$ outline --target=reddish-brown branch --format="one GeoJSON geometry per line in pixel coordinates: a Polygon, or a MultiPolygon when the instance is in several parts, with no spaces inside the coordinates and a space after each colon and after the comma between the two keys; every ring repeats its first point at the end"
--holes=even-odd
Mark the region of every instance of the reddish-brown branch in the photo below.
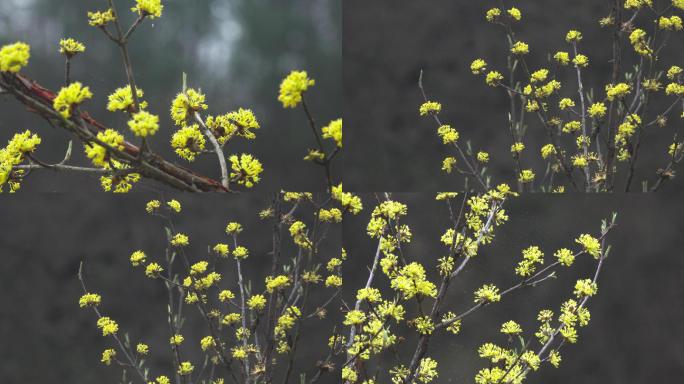
{"type": "MultiPolygon", "coordinates": [[[[77,112],[75,116],[69,119],[64,119],[53,107],[53,101],[56,95],[53,91],[43,87],[36,82],[19,74],[3,74],[0,78],[0,86],[7,92],[11,94],[30,111],[39,115],[52,123],[65,129],[76,135],[84,143],[94,142],[103,145],[96,137],[97,133],[106,129],[104,125],[97,121],[87,112],[77,112]]],[[[124,142],[124,148],[120,150],[108,147],[109,152],[116,159],[135,166],[144,177],[150,178],[177,189],[196,192],[228,192],[229,190],[222,185],[220,181],[198,174],[188,169],[168,161],[156,154],[145,152],[141,158],[139,147],[128,142],[124,142]]]]}

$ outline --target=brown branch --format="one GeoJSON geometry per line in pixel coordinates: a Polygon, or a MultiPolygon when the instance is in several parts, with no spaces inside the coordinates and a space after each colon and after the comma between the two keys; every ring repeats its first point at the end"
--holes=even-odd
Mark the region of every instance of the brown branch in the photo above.
{"type": "Polygon", "coordinates": [[[196,173],[188,169],[170,162],[156,154],[146,152],[142,158],[140,148],[125,141],[121,150],[108,146],[97,138],[97,133],[106,129],[104,125],[92,118],[88,112],[78,112],[69,119],[63,118],[53,107],[55,93],[43,87],[36,82],[18,74],[1,74],[0,79],[0,87],[12,95],[30,111],[44,118],[52,124],[61,127],[75,135],[84,143],[95,143],[105,146],[114,159],[136,166],[142,176],[152,179],[179,190],[194,192],[229,192],[219,181],[196,173]]]}

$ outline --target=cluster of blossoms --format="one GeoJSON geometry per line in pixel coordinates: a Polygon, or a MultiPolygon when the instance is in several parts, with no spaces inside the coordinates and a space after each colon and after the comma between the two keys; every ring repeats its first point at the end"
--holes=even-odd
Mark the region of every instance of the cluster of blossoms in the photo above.
{"type": "MultiPolygon", "coordinates": [[[[665,126],[670,116],[683,106],[684,89],[680,66],[661,67],[664,46],[671,33],[682,30],[681,1],[671,0],[671,4],[659,5],[649,1],[626,0],[621,2],[624,9],[600,20],[600,26],[610,30],[615,39],[625,40],[634,52],[639,63],[633,73],[615,64],[611,82],[600,85],[606,92],[596,92],[585,85],[586,71],[590,64],[589,57],[579,50],[584,37],[581,31],[573,29],[564,34],[566,47],[548,55],[549,63],[536,68],[531,57],[531,44],[520,39],[515,26],[523,19],[519,8],[493,8],[486,11],[485,20],[501,27],[505,32],[509,46],[508,69],[497,69],[482,58],[475,58],[470,65],[470,70],[474,75],[482,77],[488,86],[503,89],[511,101],[507,134],[512,137],[511,152],[516,171],[519,190],[538,190],[552,192],[563,192],[568,188],[589,192],[614,191],[619,163],[626,163],[626,191],[630,188],[634,178],[636,161],[642,134],[654,125],[665,126]],[[534,168],[526,165],[530,160],[526,153],[526,134],[530,132],[528,115],[539,121],[549,142],[539,148],[545,171],[542,178],[538,177],[534,168]],[[649,36],[644,28],[637,27],[639,12],[654,14],[656,18],[647,19],[666,34],[649,36]],[[672,98],[672,103],[661,112],[649,107],[657,93],[672,98]],[[577,88],[566,92],[567,86],[559,80],[566,75],[572,76],[577,88]]],[[[442,170],[449,174],[455,169],[462,173],[472,176],[485,172],[477,166],[486,163],[490,157],[458,148],[459,131],[438,122],[438,136],[444,144],[455,145],[464,166],[458,167],[456,156],[447,156],[442,163],[442,170]]],[[[657,171],[658,179],[655,184],[643,184],[646,190],[655,190],[666,180],[674,176],[674,166],[682,160],[681,144],[675,131],[671,145],[667,149],[667,166],[657,171]]],[[[426,100],[419,110],[422,116],[439,114],[442,108],[440,102],[426,100]]]]}
{"type": "MultiPolygon", "coordinates": [[[[319,247],[330,225],[341,222],[346,215],[359,215],[363,208],[360,197],[342,191],[341,185],[334,188],[333,198],[321,202],[310,192],[285,192],[258,215],[262,220],[274,220],[274,225],[289,234],[289,240],[274,241],[274,255],[281,254],[279,246],[286,242],[297,249],[290,262],[279,261],[260,281],[245,281],[242,273],[251,252],[238,241],[246,229],[240,222],[229,221],[224,229],[230,240],[209,246],[207,257],[191,260],[190,236],[172,229],[174,217],[185,210],[178,200],[152,200],[146,204],[145,211],[166,221],[168,247],[159,260],[138,249],[129,255],[130,264],[150,279],[161,281],[169,291],[170,304],[169,345],[176,356],[187,356],[186,348],[195,348],[205,356],[205,363],[175,358],[170,376],[158,376],[157,383],[177,374],[191,381],[211,366],[238,367],[247,381],[267,376],[278,363],[292,361],[303,325],[311,318],[323,319],[338,300],[342,311],[328,341],[329,356],[319,362],[316,377],[329,374],[338,358],[345,362],[335,374],[345,384],[376,383],[385,378],[392,383],[433,383],[440,377],[438,360],[429,355],[430,338],[461,333],[464,318],[474,312],[502,301],[507,294],[523,287],[534,287],[555,276],[555,266],[571,266],[578,255],[586,254],[602,262],[605,255],[602,240],[615,223],[603,225],[600,239],[584,233],[575,240],[578,250],[560,249],[554,253],[557,261],[545,267],[543,253],[539,246],[526,247],[515,272],[522,280],[505,290],[489,282],[474,291],[474,303],[463,309],[446,308],[447,287],[484,246],[494,241],[495,229],[509,220],[503,205],[507,199],[517,195],[506,184],[479,195],[439,192],[434,199],[448,205],[453,225],[440,237],[449,252],[431,265],[423,259],[412,260],[407,253],[414,234],[407,224],[408,206],[387,196],[370,211],[366,232],[378,245],[365,285],[355,290],[351,305],[342,298],[343,272],[348,256],[343,248],[339,256],[324,258],[319,247]],[[387,353],[408,347],[406,333],[413,333],[418,340],[410,362],[398,361],[392,366],[369,377],[362,369],[387,353]],[[207,323],[207,331],[195,342],[189,342],[188,332],[183,329],[185,319],[175,315],[177,302],[197,308],[207,323]],[[316,300],[312,290],[331,296],[312,311],[305,301],[316,300]],[[221,273],[225,263],[234,263],[237,279],[229,279],[221,273]],[[297,213],[301,206],[313,208],[310,222],[297,213]],[[173,258],[183,259],[181,270],[177,270],[173,258]]],[[[523,325],[513,320],[505,321],[499,329],[510,345],[484,343],[477,353],[492,364],[476,373],[475,382],[485,384],[501,382],[521,383],[531,371],[536,371],[546,362],[557,367],[560,363],[559,345],[578,342],[578,328],[587,325],[590,319],[587,303],[597,292],[598,271],[593,279],[578,279],[574,287],[573,297],[562,304],[555,324],[553,311],[544,309],[539,314],[539,327],[534,334],[541,346],[539,351],[528,341],[523,325]],[[523,349],[513,347],[519,339],[523,349]]],[[[141,359],[151,352],[145,343],[122,348],[115,343],[113,348],[106,349],[101,359],[104,364],[138,368],[148,381],[148,372],[141,359]]],[[[103,335],[116,339],[122,333],[118,322],[97,312],[99,328],[103,335]]],[[[87,291],[84,282],[84,294],[79,301],[79,307],[97,309],[102,303],[101,295],[87,291]]]]}
{"type": "MultiPolygon", "coordinates": [[[[204,364],[174,358],[175,372],[151,380],[143,358],[150,354],[149,346],[141,343],[132,348],[129,343],[119,344],[121,331],[118,323],[111,318],[102,316],[98,308],[103,300],[99,294],[86,291],[79,301],[80,308],[93,308],[98,316],[97,326],[104,335],[115,339],[114,347],[104,350],[101,361],[106,365],[120,365],[124,370],[134,369],[147,381],[158,384],[171,382],[169,378],[179,374],[189,381],[195,379],[199,371],[206,372],[208,365],[230,367],[234,364],[240,366],[247,376],[258,377],[266,372],[280,357],[264,361],[261,356],[272,352],[286,360],[296,348],[302,321],[315,315],[320,318],[325,317],[325,309],[337,295],[342,284],[341,271],[347,253],[343,249],[341,256],[328,259],[326,269],[331,273],[323,283],[334,290],[330,299],[312,314],[305,314],[306,304],[302,304],[302,290],[314,289],[324,281],[317,267],[304,262],[305,257],[320,260],[319,245],[325,234],[309,231],[304,220],[293,219],[299,206],[310,205],[315,208],[312,227],[320,228],[341,222],[344,214],[358,214],[361,208],[342,207],[342,201],[357,200],[357,196],[342,192],[340,185],[337,198],[320,202],[313,194],[301,192],[281,192],[281,204],[291,205],[292,209],[276,204],[259,213],[261,220],[274,219],[277,226],[288,225],[293,244],[300,250],[300,255],[293,260],[294,267],[286,265],[277,268],[277,272],[264,278],[261,292],[256,284],[243,280],[243,266],[251,252],[238,241],[245,228],[240,222],[229,221],[224,230],[231,241],[217,243],[210,247],[207,258],[190,261],[190,238],[186,233],[172,231],[174,217],[184,211],[181,203],[174,199],[166,201],[152,200],[145,205],[145,212],[164,219],[167,236],[167,250],[164,257],[157,259],[141,250],[134,250],[128,258],[132,267],[138,269],[149,279],[162,281],[169,292],[170,328],[169,345],[176,356],[188,356],[182,349],[191,348],[183,331],[184,318],[180,316],[178,303],[197,308],[207,323],[208,333],[199,339],[196,346],[206,357],[204,364]],[[226,280],[220,270],[232,259],[238,274],[237,284],[226,280]],[[175,270],[177,258],[183,259],[183,268],[181,272],[175,270]],[[273,344],[266,346],[259,342],[271,338],[273,344]],[[260,329],[259,324],[266,324],[267,330],[260,329]],[[325,220],[321,217],[340,217],[325,220]]],[[[363,298],[373,302],[379,300],[379,292],[368,291],[363,298]]],[[[212,378],[210,383],[224,383],[223,378],[212,378]]]]}
{"type": "Polygon", "coordinates": [[[26,160],[27,155],[31,154],[41,142],[40,137],[27,130],[26,132],[16,134],[9,141],[6,147],[0,149],[0,192],[3,192],[3,187],[7,184],[9,193],[17,192],[21,185],[20,183],[25,173],[22,169],[14,169],[26,160]]]}
{"type": "MultiPolygon", "coordinates": [[[[596,277],[598,277],[598,266],[596,275],[593,279],[579,279],[575,285],[574,294],[580,301],[569,299],[561,304],[557,324],[553,326],[554,312],[549,309],[540,310],[537,317],[539,326],[534,335],[540,346],[537,350],[531,341],[526,341],[525,333],[521,325],[512,320],[505,322],[501,327],[500,332],[508,337],[508,348],[489,342],[483,344],[478,350],[479,357],[490,361],[490,367],[481,369],[475,376],[475,383],[480,384],[509,383],[523,383],[529,372],[538,370],[543,362],[547,362],[552,366],[558,368],[561,361],[560,348],[565,343],[576,343],[578,339],[577,327],[587,326],[590,319],[590,313],[586,306],[588,299],[597,293],[596,277]],[[514,344],[519,338],[522,349],[517,348],[514,344]]],[[[516,273],[524,278],[523,283],[538,277],[540,273],[535,273],[535,264],[543,264],[543,254],[538,247],[534,246],[523,250],[523,260],[516,269],[516,273]]],[[[570,266],[575,258],[573,252],[563,247],[555,253],[558,259],[555,264],[570,266]]],[[[576,254],[587,253],[595,247],[586,248],[584,244],[593,244],[599,240],[585,234],[575,240],[583,247],[576,254]]],[[[498,300],[501,296],[490,287],[485,286],[481,290],[481,295],[486,294],[498,300]]],[[[603,236],[607,233],[608,228],[604,221],[602,228],[603,236]]],[[[554,277],[553,272],[544,278],[554,277]]]]}

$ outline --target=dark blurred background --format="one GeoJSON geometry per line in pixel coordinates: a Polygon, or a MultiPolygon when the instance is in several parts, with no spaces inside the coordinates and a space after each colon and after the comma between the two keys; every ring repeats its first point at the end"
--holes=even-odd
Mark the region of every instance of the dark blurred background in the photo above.
{"type": "MultiPolygon", "coordinates": [[[[169,115],[170,102],[181,89],[183,71],[187,73],[190,87],[201,88],[206,94],[210,114],[222,114],[241,107],[251,108],[261,124],[256,141],[236,140],[226,148],[227,154],[247,152],[255,154],[264,164],[263,181],[255,188],[266,191],[283,189],[320,190],[326,188],[321,168],[302,160],[308,148],[314,148],[315,142],[301,108],[284,110],[277,99],[280,80],[293,69],[305,69],[317,81],[309,99],[320,126],[340,117],[342,101],[341,66],[341,2],[333,0],[294,0],[285,2],[272,0],[165,0],[162,18],[144,22],[131,39],[130,52],[138,86],[143,89],[151,112],[160,115],[162,128],[152,140],[152,148],[174,161],[216,178],[221,177],[215,156],[206,156],[191,165],[177,157],[168,144],[174,130],[169,115]]],[[[115,89],[125,85],[126,80],[119,51],[97,28],[88,25],[86,12],[106,8],[107,1],[3,0],[0,4],[0,45],[20,40],[32,46],[30,65],[22,72],[50,89],[59,89],[63,83],[63,58],[58,52],[59,38],[72,37],[85,43],[87,51],[73,60],[72,78],[89,86],[96,96],[83,107],[108,126],[115,127],[135,142],[127,128],[124,116],[105,111],[107,96],[115,89]]],[[[46,162],[59,161],[64,154],[68,137],[65,131],[53,129],[42,120],[24,110],[23,106],[8,96],[0,98],[0,144],[17,132],[30,129],[44,137],[37,155],[46,162]]],[[[24,189],[38,191],[56,191],[69,189],[72,183],[81,183],[91,189],[99,188],[97,181],[83,175],[42,173],[26,181],[24,189]]],[[[116,5],[125,26],[135,19],[130,7],[136,4],[131,0],[117,0],[116,5]]],[[[77,145],[74,157],[75,161],[85,161],[82,148],[77,145]]]]}
{"type": "MultiPolygon", "coordinates": [[[[474,151],[483,150],[491,153],[490,172],[496,181],[514,182],[516,177],[510,155],[510,138],[507,128],[508,98],[502,90],[485,86],[483,78],[472,75],[469,66],[474,58],[484,58],[492,69],[505,70],[505,57],[508,47],[503,29],[484,20],[485,11],[500,3],[436,0],[428,3],[404,0],[384,0],[376,1],[346,0],[343,12],[343,37],[345,116],[348,128],[345,138],[347,147],[354,150],[345,157],[345,182],[350,189],[362,191],[377,190],[414,191],[459,190],[463,186],[457,176],[446,174],[440,170],[443,157],[454,154],[437,137],[434,121],[419,116],[418,109],[423,102],[417,85],[420,70],[424,69],[424,84],[429,98],[443,104],[441,119],[459,130],[462,144],[471,139],[474,151]]],[[[610,32],[599,27],[598,20],[608,14],[607,1],[579,0],[570,3],[560,0],[504,2],[508,7],[515,6],[522,10],[523,20],[516,27],[520,38],[530,44],[532,68],[545,66],[547,53],[568,49],[563,37],[569,29],[579,29],[585,34],[579,49],[590,57],[590,67],[584,71],[585,89],[593,88],[595,94],[603,95],[610,68],[610,32]]],[[[650,127],[643,136],[633,191],[641,191],[640,181],[646,178],[652,181],[656,178],[655,170],[667,164],[666,152],[676,128],[683,124],[678,111],[673,115],[667,128],[650,127]]],[[[547,141],[536,120],[527,135],[523,162],[532,166],[538,175],[543,175],[545,165],[539,157],[539,148],[547,141]]],[[[660,61],[662,66],[680,65],[684,57],[681,47],[681,35],[674,34],[660,61]]],[[[560,94],[576,96],[576,79],[561,77],[564,87],[560,94]]],[[[663,111],[671,102],[659,97],[650,111],[663,111]]],[[[632,47],[626,46],[625,68],[632,69],[632,47]]],[[[676,178],[668,188],[676,189],[684,183],[676,178]]],[[[624,177],[620,177],[616,190],[624,190],[624,177]]],[[[654,18],[650,13],[638,26],[654,18]]],[[[661,7],[670,1],[656,1],[661,7]]]]}
{"type": "MultiPolygon", "coordinates": [[[[122,329],[151,345],[153,373],[169,372],[165,320],[165,291],[159,282],[146,279],[140,270],[132,269],[127,259],[133,250],[144,249],[150,258],[162,255],[165,237],[159,220],[144,213],[144,204],[150,197],[135,193],[125,197],[92,196],[81,194],[19,194],[14,199],[0,195],[0,247],[3,263],[0,273],[0,288],[3,292],[0,310],[0,374],[6,383],[114,383],[120,371],[99,363],[101,351],[109,345],[95,328],[93,314],[79,309],[77,302],[81,292],[76,276],[79,262],[83,259],[89,288],[104,295],[102,309],[120,322],[122,329]]],[[[458,313],[472,304],[472,291],[486,282],[506,287],[516,282],[513,270],[522,249],[532,244],[540,246],[551,261],[553,252],[560,247],[574,248],[574,239],[581,233],[598,233],[601,219],[618,210],[618,226],[609,238],[613,248],[599,281],[599,294],[591,302],[592,322],[580,331],[579,343],[564,347],[561,369],[545,368],[530,377],[529,383],[635,384],[649,382],[675,383],[684,373],[684,347],[680,341],[684,332],[683,276],[682,204],[675,194],[665,193],[651,196],[560,196],[526,195],[506,203],[511,221],[499,229],[495,243],[484,248],[450,289],[448,308],[458,313]]],[[[541,308],[555,308],[571,294],[575,279],[589,277],[594,267],[593,259],[580,258],[571,269],[560,269],[559,277],[533,289],[522,290],[465,319],[459,336],[440,336],[428,353],[440,363],[440,378],[436,383],[472,382],[475,372],[487,364],[476,356],[476,348],[486,341],[506,342],[498,332],[501,323],[513,318],[529,331],[535,327],[534,317],[541,308]]],[[[252,251],[245,272],[259,287],[268,271],[270,224],[256,219],[256,212],[268,205],[268,196],[255,195],[226,198],[214,195],[176,196],[184,205],[175,225],[190,235],[190,256],[199,259],[208,246],[225,239],[223,227],[230,220],[240,220],[246,228],[241,241],[252,251]]],[[[430,194],[396,194],[392,197],[407,204],[414,240],[406,249],[407,258],[424,262],[433,280],[436,260],[447,252],[438,240],[449,224],[447,209],[430,194]]],[[[375,247],[364,231],[374,203],[374,196],[364,195],[365,213],[346,221],[343,230],[330,231],[324,258],[337,254],[341,240],[350,255],[344,268],[345,288],[342,296],[347,303],[353,303],[356,289],[363,286],[375,247]]],[[[303,335],[300,362],[295,371],[311,372],[314,363],[326,353],[325,343],[334,323],[340,320],[337,309],[331,306],[329,319],[309,322],[312,327],[303,335]]],[[[187,347],[197,351],[197,340],[204,335],[193,311],[185,331],[187,347]]],[[[232,262],[223,269],[225,285],[236,279],[232,262]]],[[[338,383],[338,370],[323,383],[338,383]]],[[[288,240],[286,258],[294,254],[288,240]]],[[[380,276],[377,283],[384,287],[388,280],[380,276]]]]}

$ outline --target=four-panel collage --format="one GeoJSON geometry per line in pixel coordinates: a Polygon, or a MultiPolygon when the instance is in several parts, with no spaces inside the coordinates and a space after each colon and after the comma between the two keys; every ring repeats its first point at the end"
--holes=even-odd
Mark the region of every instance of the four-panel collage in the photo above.
{"type": "Polygon", "coordinates": [[[553,0],[419,1],[397,0],[3,0],[0,4],[0,320],[0,383],[133,384],[362,384],[679,383],[684,375],[684,257],[682,183],[678,172],[684,153],[684,0],[553,0]]]}

